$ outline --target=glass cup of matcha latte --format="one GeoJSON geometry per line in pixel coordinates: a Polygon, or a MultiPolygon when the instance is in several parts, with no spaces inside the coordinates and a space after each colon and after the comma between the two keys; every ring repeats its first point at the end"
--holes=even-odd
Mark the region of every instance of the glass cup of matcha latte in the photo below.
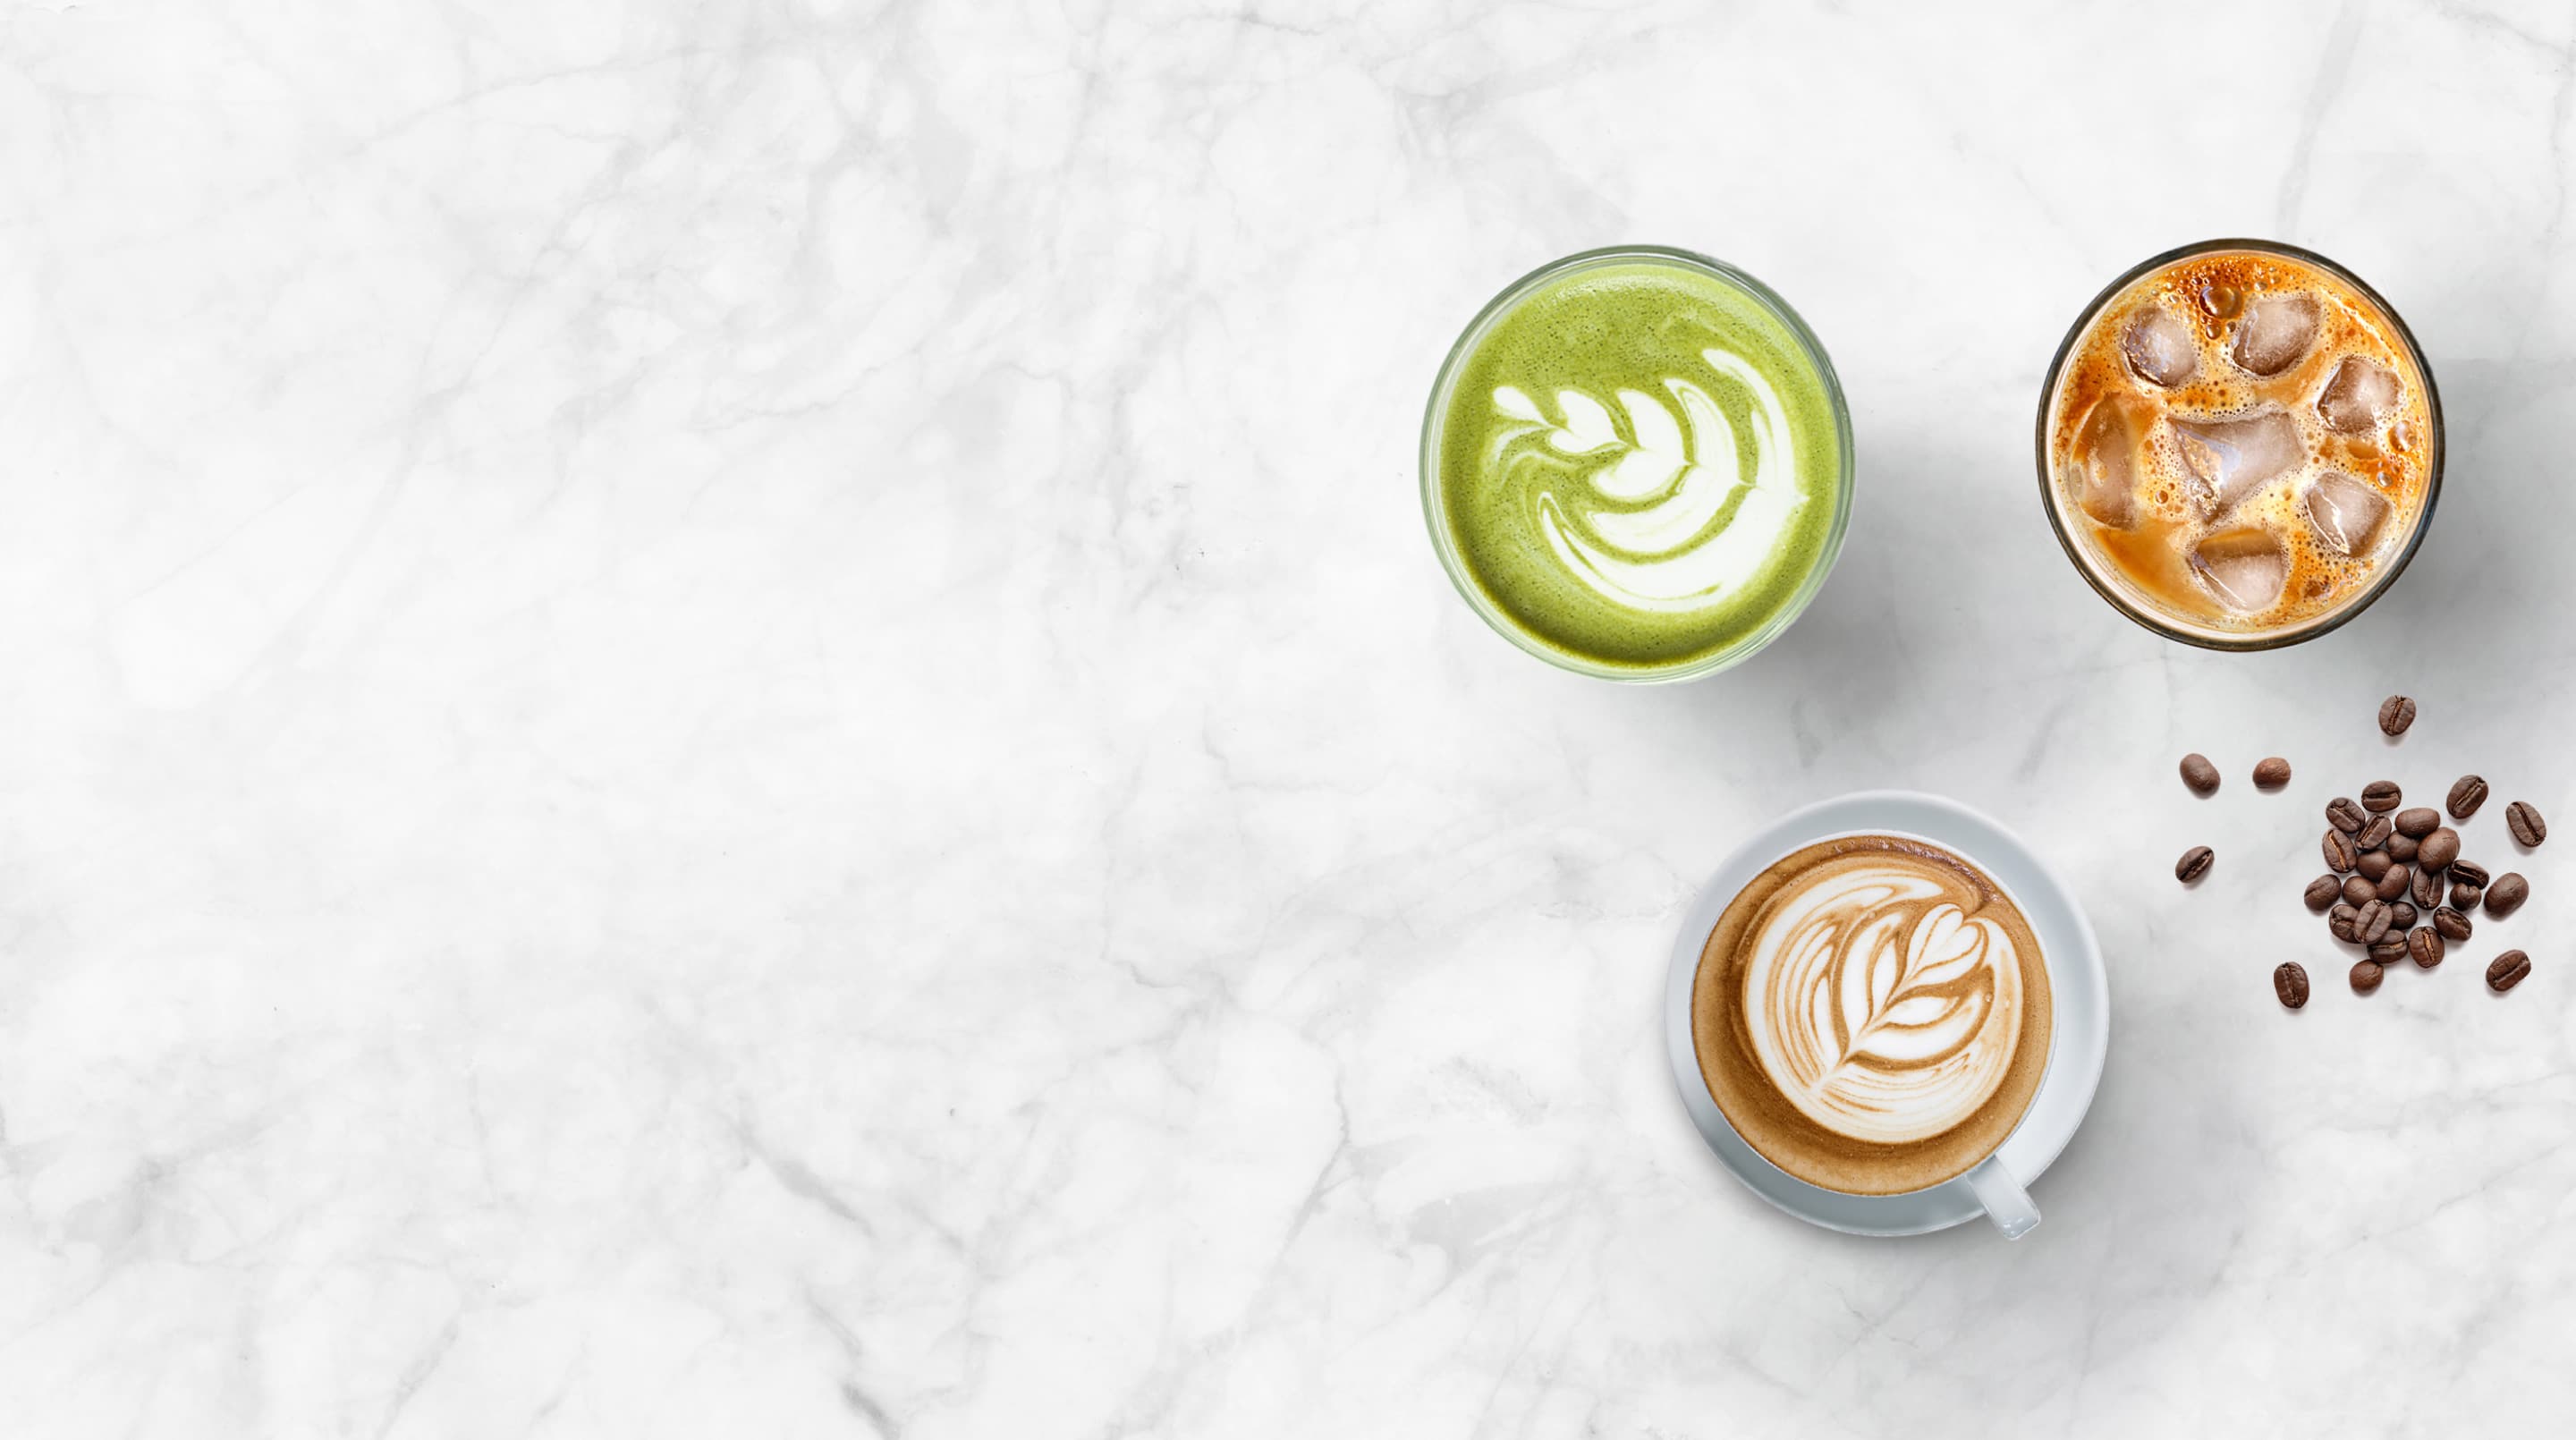
{"type": "Polygon", "coordinates": [[[1432,543],[1458,592],[1497,632],[1530,654],[1579,673],[1626,681],[1673,681],[1719,672],[1759,651],[1801,614],[1830,571],[1846,529],[1853,488],[1852,432],[1843,393],[1823,347],[1783,299],[1749,275],[1717,260],[1677,249],[1637,245],[1586,251],[1551,263],[1513,283],[1483,308],[1450,351],[1429,399],[1422,435],[1421,492],[1432,543]]]}

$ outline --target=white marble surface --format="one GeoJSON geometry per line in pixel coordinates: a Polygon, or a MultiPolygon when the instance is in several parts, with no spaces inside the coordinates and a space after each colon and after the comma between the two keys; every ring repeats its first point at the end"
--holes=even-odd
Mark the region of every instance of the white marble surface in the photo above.
{"type": "MultiPolygon", "coordinates": [[[[222,4],[55,1],[0,9],[0,1420],[10,1436],[2097,1436],[2544,1433],[2576,1402],[2576,963],[2555,851],[2528,860],[2540,898],[2443,969],[2356,1001],[2298,902],[2325,798],[2384,772],[2429,791],[2468,765],[2575,826],[2568,432],[2576,387],[2568,144],[2576,21],[2565,9],[2369,3],[2207,11],[1641,5],[222,4]],[[2111,954],[2115,1046],[2091,1124],[2039,1186],[2040,1232],[1867,1243],[1795,1226],[1735,1188],[1685,1125],[1655,1042],[1664,947],[1690,890],[1746,827],[1813,797],[1886,784],[1946,792],[2020,827],[2072,876],[2111,954]],[[1773,652],[1711,683],[1631,690],[1556,675],[1483,631],[1432,564],[1414,494],[1420,399],[1454,330],[1502,282],[1555,253],[1630,238],[1706,248],[1775,282],[1823,334],[1850,388],[1861,459],[1858,517],[1831,587],[1773,652]],[[2446,387],[2451,487],[2414,572],[2360,624],[2289,654],[2214,657],[2159,642],[2110,613],[2067,569],[2034,503],[2029,430],[2039,375],[2074,309],[2129,262],[2213,233],[2274,234],[2343,258],[2404,309],[2446,387]],[[2289,954],[2321,970],[2317,1002],[2285,1017],[2265,974],[2289,954]],[[2370,713],[2392,688],[2424,697],[2417,732],[2389,750],[2370,713]],[[2185,748],[2220,759],[2230,788],[2196,803],[2172,779],[2185,748]],[[2508,938],[2539,970],[2499,1001],[2477,971],[2508,938]],[[2301,767],[2289,797],[2258,798],[2243,772],[2275,749],[2301,767]],[[2167,868],[2195,840],[2222,857],[2193,894],[2167,868]]],[[[2492,808],[2470,852],[2506,859],[2492,808]]]]}

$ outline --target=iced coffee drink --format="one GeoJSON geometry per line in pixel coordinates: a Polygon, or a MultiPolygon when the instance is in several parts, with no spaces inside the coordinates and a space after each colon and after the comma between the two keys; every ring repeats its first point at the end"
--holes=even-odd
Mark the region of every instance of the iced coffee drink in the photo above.
{"type": "Polygon", "coordinates": [[[2367,285],[2320,256],[2265,242],[2224,240],[2156,257],[2107,289],[2072,330],[2048,379],[2040,426],[2041,470],[2050,516],[2069,553],[2097,590],[2136,620],[2172,637],[2215,648],[2261,648],[2298,641],[2332,628],[2368,604],[2404,568],[2433,509],[2441,471],[2441,413],[2429,372],[2403,324],[2367,285]]]}

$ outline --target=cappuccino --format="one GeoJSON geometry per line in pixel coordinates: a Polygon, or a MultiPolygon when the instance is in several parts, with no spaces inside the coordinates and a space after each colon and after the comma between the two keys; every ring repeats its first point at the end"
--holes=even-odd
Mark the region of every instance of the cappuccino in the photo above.
{"type": "Polygon", "coordinates": [[[1885,1195],[1924,1189],[1963,1174],[1999,1147],[2031,1104],[2047,1067],[2052,1029],[2051,989],[2041,948],[2027,919],[1993,879],[1957,853],[1922,839],[1875,833],[1816,842],[1775,862],[1748,883],[1723,912],[1703,948],[1690,999],[1692,1038],[1703,1080],[1732,1127],[1773,1165],[1810,1184],[1850,1194],[1885,1195]]]}
{"type": "Polygon", "coordinates": [[[2410,335],[2370,289],[2318,256],[2258,242],[2221,242],[2162,257],[2106,291],[2067,339],[2043,401],[2042,464],[2051,516],[2066,547],[2101,593],[2137,618],[2178,638],[2227,649],[2286,643],[2323,631],[2370,601],[2403,566],[2434,503],[2441,463],[2438,401],[2410,335]]]}

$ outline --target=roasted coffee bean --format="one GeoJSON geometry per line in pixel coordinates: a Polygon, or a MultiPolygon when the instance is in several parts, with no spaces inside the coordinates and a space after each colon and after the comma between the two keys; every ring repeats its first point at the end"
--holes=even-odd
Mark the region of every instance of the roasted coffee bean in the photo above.
{"type": "Polygon", "coordinates": [[[2396,964],[2409,958],[2410,953],[2406,933],[2392,928],[2390,933],[2367,947],[2368,958],[2384,966],[2396,964]]]}
{"type": "Polygon", "coordinates": [[[2452,884],[2447,898],[2452,906],[2463,911],[2478,907],[2484,892],[2482,887],[2462,881],[2452,884]]]}
{"type": "Polygon", "coordinates": [[[2381,815],[2373,818],[2356,838],[2357,845],[2364,851],[2375,850],[2383,846],[2395,834],[2393,823],[2387,816],[2381,815]]]}
{"type": "Polygon", "coordinates": [[[2489,793],[2487,783],[2478,775],[2471,774],[2460,777],[2450,788],[2445,802],[2451,818],[2463,820],[2470,818],[2485,801],[2489,793]]]}
{"type": "Polygon", "coordinates": [[[2342,896],[2343,880],[2331,874],[2319,876],[2307,886],[2304,896],[2305,903],[2312,911],[2323,912],[2342,896]]]}
{"type": "Polygon", "coordinates": [[[2419,840],[2401,832],[2391,837],[2383,849],[2396,861],[2410,863],[2416,860],[2419,847],[2419,840]]]}
{"type": "Polygon", "coordinates": [[[2347,834],[2356,834],[2368,823],[2369,815],[2356,802],[2348,797],[2339,797],[2328,803],[2326,817],[2334,828],[2347,834]]]}
{"type": "Polygon", "coordinates": [[[2213,859],[2213,852],[2208,846],[2194,846],[2187,850],[2176,863],[2175,874],[2178,880],[2187,884],[2197,880],[2208,871],[2213,859]]]}
{"type": "Polygon", "coordinates": [[[2362,791],[2360,798],[2364,807],[2373,812],[2383,812],[2395,809],[2402,802],[2402,790],[2394,781],[2380,780],[2368,783],[2362,791]]]}
{"type": "Polygon", "coordinates": [[[2361,854],[2356,861],[2356,869],[2359,876],[2376,884],[2395,864],[2395,860],[2384,849],[2361,854]]]}
{"type": "Polygon", "coordinates": [[[2392,914],[2392,930],[2401,931],[2413,928],[2417,922],[2419,914],[2418,908],[2410,902],[2402,899],[2389,903],[2392,914]]]}
{"type": "Polygon", "coordinates": [[[2308,978],[2303,967],[2294,962],[2286,962],[2276,967],[2273,978],[2277,998],[2284,1007],[2294,1010],[2301,1008],[2307,1001],[2310,990],[2308,978]]]}
{"type": "Polygon", "coordinates": [[[2402,834],[2421,839],[2441,827],[2442,818],[2440,812],[2430,807],[2414,807],[2399,812],[2394,819],[2395,828],[2402,834]]]}
{"type": "Polygon", "coordinates": [[[2420,841],[2417,862],[2422,867],[2438,871],[2448,868],[2458,857],[2460,850],[2460,838],[2455,830],[2445,827],[2436,829],[2420,841]]]}
{"type": "Polygon", "coordinates": [[[2392,865],[2388,872],[2381,877],[2376,890],[2377,898],[2394,904],[2410,893],[2411,873],[2408,867],[2392,865]]]}
{"type": "Polygon", "coordinates": [[[2483,907],[2488,917],[2501,919],[2513,913],[2528,899],[2530,887],[2524,877],[2514,871],[2497,878],[2486,890],[2483,899],[2483,907]]]}
{"type": "Polygon", "coordinates": [[[2365,995],[2371,994],[2380,986],[2383,976],[2383,965],[2371,959],[2365,958],[2355,962],[2349,973],[2349,983],[2356,994],[2365,995]]]}
{"type": "Polygon", "coordinates": [[[2464,882],[2482,889],[2490,882],[2491,876],[2484,867],[2464,860],[2455,859],[2448,868],[2450,878],[2456,882],[2464,882]]]}
{"type": "Polygon", "coordinates": [[[2207,796],[2217,791],[2221,783],[2221,773],[2207,757],[2197,752],[2185,755],[2180,763],[2180,774],[2187,787],[2197,794],[2207,796]]]}
{"type": "Polygon", "coordinates": [[[2378,941],[2387,933],[2393,922],[2393,915],[2387,904],[2375,899],[2358,906],[2354,924],[2361,941],[2365,945],[2378,941]]]}
{"type": "Polygon", "coordinates": [[[2276,756],[2266,758],[2257,764],[2253,772],[2253,782],[2258,789],[2266,791],[2276,791],[2286,786],[2291,778],[2291,766],[2285,758],[2276,756]]]}
{"type": "Polygon", "coordinates": [[[2349,943],[2359,943],[2359,933],[2357,925],[2358,911],[2351,903],[2338,903],[2328,911],[2328,928],[2337,939],[2349,943]]]}
{"type": "Polygon", "coordinates": [[[2377,898],[2377,885],[2366,874],[2356,873],[2343,879],[2340,890],[2341,897],[2347,903],[2358,906],[2377,898]]]}
{"type": "Polygon", "coordinates": [[[2469,940],[2474,926],[2464,913],[2447,906],[2434,909],[2430,925],[2448,941],[2456,943],[2469,940]]]}
{"type": "Polygon", "coordinates": [[[2543,818],[2538,810],[2526,802],[2516,801],[2508,806],[2506,814],[2508,828],[2516,842],[2525,847],[2538,847],[2545,839],[2547,831],[2543,818]]]}
{"type": "Polygon", "coordinates": [[[2517,949],[2503,952],[2492,961],[2486,970],[2486,982],[2491,990],[2501,993],[2511,990],[2529,975],[2531,968],[2529,958],[2525,952],[2517,949]]]}
{"type": "Polygon", "coordinates": [[[2330,869],[2340,873],[2352,871],[2357,863],[2360,852],[2349,835],[2338,829],[2331,829],[2323,835],[2322,846],[2323,859],[2330,869]]]}
{"type": "Polygon", "coordinates": [[[2406,732],[2416,718],[2417,705],[2410,697],[2392,694],[2380,707],[2378,717],[2379,728],[2389,737],[2399,736],[2406,732]]]}
{"type": "Polygon", "coordinates": [[[2446,943],[2438,932],[2428,927],[2411,930],[2407,938],[2408,954],[2419,968],[2429,970],[2437,967],[2445,957],[2446,943]]]}
{"type": "Polygon", "coordinates": [[[2439,904],[2442,896],[2442,872],[2419,866],[2411,871],[2410,893],[2417,905],[2427,909],[2439,904]]]}

